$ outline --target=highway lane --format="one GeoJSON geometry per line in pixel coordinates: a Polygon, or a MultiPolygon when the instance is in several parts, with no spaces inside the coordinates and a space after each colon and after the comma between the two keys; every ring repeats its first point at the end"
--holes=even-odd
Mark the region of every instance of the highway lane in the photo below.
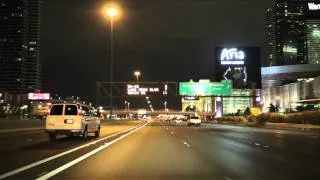
{"type": "MultiPolygon", "coordinates": [[[[315,179],[319,179],[320,175],[318,171],[320,143],[319,134],[304,132],[284,130],[276,130],[204,124],[200,127],[172,126],[165,123],[153,122],[135,132],[131,131],[110,139],[102,141],[84,149],[45,164],[37,166],[28,171],[15,175],[10,178],[27,179],[44,178],[51,174],[53,179],[201,179],[315,179]]],[[[42,151],[44,146],[40,145],[38,151],[42,151]]],[[[74,141],[70,139],[67,144],[74,141]]],[[[49,151],[51,147],[44,150],[49,151]]]]}
{"type": "Polygon", "coordinates": [[[67,169],[53,177],[53,179],[66,179],[73,178],[78,179],[82,178],[91,179],[201,179],[306,179],[320,179],[320,173],[318,167],[320,157],[318,153],[320,149],[319,144],[319,138],[317,134],[289,131],[267,130],[261,129],[235,128],[230,126],[222,127],[211,125],[199,127],[159,126],[154,123],[81,162],[67,169]]]}
{"type": "MultiPolygon", "coordinates": [[[[93,137],[89,137],[88,140],[84,141],[79,137],[70,137],[62,136],[58,137],[57,141],[53,143],[49,141],[48,137],[44,130],[33,130],[29,131],[21,131],[6,133],[0,133],[0,158],[1,162],[6,162],[5,165],[0,166],[0,174],[39,160],[64,152],[68,150],[96,140],[97,139],[93,137]]],[[[100,124],[102,125],[101,132],[101,138],[105,137],[110,135],[134,127],[143,123],[140,121],[104,121],[100,124]]]]}

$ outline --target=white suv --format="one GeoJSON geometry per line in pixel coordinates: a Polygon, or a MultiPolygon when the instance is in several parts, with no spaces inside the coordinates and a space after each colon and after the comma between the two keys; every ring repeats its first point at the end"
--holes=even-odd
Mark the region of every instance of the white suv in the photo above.
{"type": "Polygon", "coordinates": [[[57,104],[53,104],[50,108],[48,115],[46,118],[46,131],[48,134],[51,141],[55,140],[58,134],[73,135],[81,135],[85,140],[88,136],[88,133],[94,133],[96,138],[100,136],[100,119],[97,114],[95,110],[91,107],[86,105],[74,103],[61,103],[57,104]]]}
{"type": "Polygon", "coordinates": [[[187,120],[189,126],[192,125],[196,125],[200,126],[201,124],[201,120],[199,116],[192,116],[188,118],[188,122],[187,120]]]}

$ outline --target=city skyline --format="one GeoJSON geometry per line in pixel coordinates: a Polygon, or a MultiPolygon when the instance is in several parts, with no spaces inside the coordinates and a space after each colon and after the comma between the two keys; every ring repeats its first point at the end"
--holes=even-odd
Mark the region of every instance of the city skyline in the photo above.
{"type": "MultiPolygon", "coordinates": [[[[238,46],[262,46],[264,42],[264,18],[265,10],[270,3],[266,1],[248,1],[242,2],[230,1],[230,6],[224,6],[223,1],[217,1],[213,2],[203,1],[196,2],[192,1],[155,1],[151,2],[122,0],[118,2],[123,8],[124,13],[122,18],[115,23],[115,40],[114,57],[115,73],[114,80],[119,81],[135,81],[133,71],[139,69],[142,73],[138,80],[145,81],[168,81],[172,80],[181,81],[204,79],[214,80],[214,48],[219,45],[238,46]],[[253,5],[257,8],[243,11],[249,4],[253,5]]],[[[95,95],[95,81],[109,81],[109,57],[106,51],[108,44],[108,22],[100,16],[98,12],[104,1],[98,1],[92,2],[83,0],[76,3],[72,2],[50,1],[45,1],[42,39],[44,44],[44,54],[43,58],[44,68],[44,90],[67,96],[73,95],[82,97],[95,95]],[[60,13],[55,16],[51,16],[58,7],[60,13]],[[73,75],[66,75],[61,72],[73,72],[73,75]]]]}

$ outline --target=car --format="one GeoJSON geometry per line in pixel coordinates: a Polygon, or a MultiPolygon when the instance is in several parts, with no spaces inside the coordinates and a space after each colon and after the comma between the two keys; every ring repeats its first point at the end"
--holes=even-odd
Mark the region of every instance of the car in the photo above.
{"type": "Polygon", "coordinates": [[[189,125],[195,125],[200,126],[201,124],[201,120],[199,116],[190,116],[187,121],[187,125],[191,126],[189,125]]]}
{"type": "Polygon", "coordinates": [[[49,110],[48,114],[46,118],[45,129],[49,137],[49,140],[52,141],[56,140],[57,135],[64,134],[62,135],[76,136],[80,136],[84,139],[86,139],[89,133],[94,133],[95,138],[100,136],[100,118],[95,110],[91,107],[87,105],[75,103],[58,103],[52,105],[49,110]]]}
{"type": "Polygon", "coordinates": [[[175,125],[182,125],[182,120],[178,118],[176,119],[175,120],[175,125]]]}

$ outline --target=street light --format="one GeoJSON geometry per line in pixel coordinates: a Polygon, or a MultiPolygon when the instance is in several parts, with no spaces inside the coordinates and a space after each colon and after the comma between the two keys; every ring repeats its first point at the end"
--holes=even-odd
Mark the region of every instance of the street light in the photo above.
{"type": "Polygon", "coordinates": [[[135,71],[134,74],[136,76],[137,82],[137,84],[139,80],[139,76],[141,75],[141,72],[139,71],[135,71]]]}
{"type": "Polygon", "coordinates": [[[114,34],[113,32],[114,22],[115,18],[119,16],[119,8],[118,8],[114,5],[110,5],[105,8],[104,13],[109,20],[110,18],[110,118],[112,117],[113,101],[113,60],[113,38],[114,34]]]}

